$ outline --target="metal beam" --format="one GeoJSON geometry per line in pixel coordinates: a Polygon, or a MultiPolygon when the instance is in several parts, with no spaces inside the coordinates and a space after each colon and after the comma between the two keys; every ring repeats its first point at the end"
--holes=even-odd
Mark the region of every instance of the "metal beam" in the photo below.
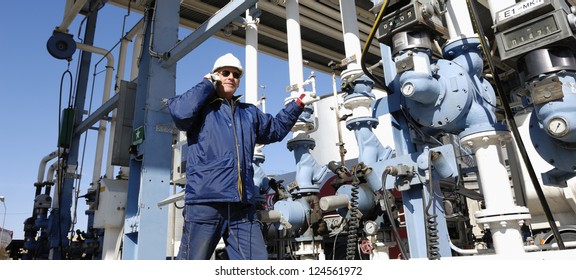
{"type": "Polygon", "coordinates": [[[90,128],[97,122],[102,119],[106,116],[113,110],[117,108],[119,101],[119,94],[116,94],[108,100],[95,111],[84,120],[75,128],[74,132],[74,136],[80,135],[86,131],[90,128]]]}
{"type": "Polygon", "coordinates": [[[226,26],[230,22],[244,14],[246,10],[255,5],[259,1],[255,0],[249,0],[245,1],[241,0],[235,0],[230,2],[206,21],[193,32],[181,41],[176,44],[173,48],[163,55],[164,60],[163,67],[169,67],[178,61],[195,48],[208,39],[217,32],[226,26]]]}

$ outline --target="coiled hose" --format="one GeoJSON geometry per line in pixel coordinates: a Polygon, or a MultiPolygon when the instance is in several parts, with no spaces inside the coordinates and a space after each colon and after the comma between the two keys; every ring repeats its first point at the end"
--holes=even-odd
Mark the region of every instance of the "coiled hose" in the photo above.
{"type": "Polygon", "coordinates": [[[437,228],[438,225],[437,220],[438,214],[429,214],[428,210],[431,204],[429,201],[426,212],[424,213],[426,220],[427,241],[428,253],[428,259],[433,260],[440,260],[440,254],[438,245],[439,245],[438,229],[437,228]]]}
{"type": "Polygon", "coordinates": [[[351,200],[350,213],[350,217],[348,221],[348,234],[346,256],[346,260],[354,260],[355,258],[357,247],[357,239],[358,241],[357,231],[359,226],[358,203],[359,193],[359,189],[358,191],[360,181],[359,180],[356,173],[357,168],[354,168],[351,195],[351,200]]]}
{"type": "MultiPolygon", "coordinates": [[[[434,191],[432,181],[432,157],[433,153],[429,151],[428,156],[428,171],[429,169],[428,177],[428,199],[426,207],[424,213],[426,225],[426,231],[427,253],[428,259],[433,260],[439,260],[441,256],[440,257],[439,246],[438,227],[437,219],[438,215],[434,213],[430,213],[430,209],[433,204],[434,191]]],[[[421,190],[424,192],[424,188],[421,190]]],[[[425,194],[422,195],[425,197],[425,194]]]]}

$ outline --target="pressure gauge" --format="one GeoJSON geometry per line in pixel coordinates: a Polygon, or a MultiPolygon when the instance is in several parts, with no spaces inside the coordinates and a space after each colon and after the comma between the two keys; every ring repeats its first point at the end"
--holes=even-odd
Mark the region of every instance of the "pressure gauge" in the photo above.
{"type": "Polygon", "coordinates": [[[367,221],[364,225],[364,230],[367,235],[374,235],[376,234],[378,230],[378,226],[377,226],[376,222],[372,221],[367,221]]]}
{"type": "Polygon", "coordinates": [[[407,82],[403,84],[401,88],[401,91],[404,96],[409,97],[413,95],[415,91],[415,87],[411,82],[407,82]]]}
{"type": "Polygon", "coordinates": [[[549,134],[555,137],[561,137],[567,134],[569,130],[567,122],[564,118],[560,117],[554,117],[549,121],[547,126],[547,130],[549,134]]]}

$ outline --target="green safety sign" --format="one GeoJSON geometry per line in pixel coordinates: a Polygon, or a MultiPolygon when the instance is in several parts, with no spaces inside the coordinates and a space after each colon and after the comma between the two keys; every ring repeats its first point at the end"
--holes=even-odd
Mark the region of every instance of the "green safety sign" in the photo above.
{"type": "Polygon", "coordinates": [[[143,143],[145,137],[144,132],[144,126],[141,126],[133,130],[132,135],[132,145],[138,145],[142,143],[143,143]]]}

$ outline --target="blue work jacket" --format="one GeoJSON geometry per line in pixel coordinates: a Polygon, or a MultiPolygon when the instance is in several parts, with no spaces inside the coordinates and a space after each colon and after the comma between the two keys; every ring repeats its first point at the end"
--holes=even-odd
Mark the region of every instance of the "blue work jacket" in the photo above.
{"type": "Polygon", "coordinates": [[[212,202],[240,202],[250,204],[254,204],[257,192],[253,179],[254,173],[252,162],[256,144],[267,144],[280,141],[288,134],[298,119],[303,110],[296,102],[289,102],[275,117],[260,110],[253,104],[239,102],[240,97],[235,97],[229,102],[217,96],[214,86],[210,81],[205,79],[183,94],[169,98],[168,105],[171,115],[177,128],[186,132],[187,138],[186,174],[187,180],[185,192],[185,203],[190,204],[212,202]]]}

